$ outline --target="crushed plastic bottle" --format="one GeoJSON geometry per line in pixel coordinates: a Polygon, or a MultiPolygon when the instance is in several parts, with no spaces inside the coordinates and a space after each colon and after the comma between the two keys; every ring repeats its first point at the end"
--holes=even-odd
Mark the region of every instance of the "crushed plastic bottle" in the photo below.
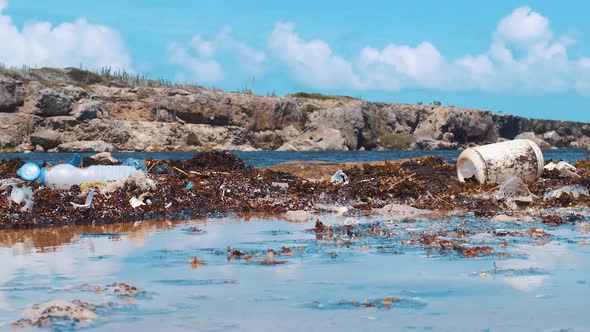
{"type": "Polygon", "coordinates": [[[10,196],[11,201],[17,204],[25,203],[21,210],[24,212],[29,210],[33,208],[34,204],[33,197],[33,193],[32,189],[26,186],[19,187],[13,184],[12,189],[10,196]]]}
{"type": "Polygon", "coordinates": [[[347,175],[341,170],[338,170],[331,178],[330,182],[332,183],[345,185],[349,183],[349,179],[347,175]]]}
{"type": "Polygon", "coordinates": [[[54,166],[50,168],[40,168],[37,164],[29,162],[22,166],[17,173],[20,178],[27,181],[37,181],[46,186],[53,189],[69,189],[71,186],[89,182],[110,182],[124,179],[139,171],[133,166],[127,166],[123,165],[109,166],[97,165],[84,168],[79,168],[69,164],[62,164],[54,166]]]}

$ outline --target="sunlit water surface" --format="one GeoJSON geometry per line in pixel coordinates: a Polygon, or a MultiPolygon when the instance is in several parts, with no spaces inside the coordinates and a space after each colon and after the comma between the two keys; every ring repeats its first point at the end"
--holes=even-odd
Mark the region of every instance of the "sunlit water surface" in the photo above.
{"type": "Polygon", "coordinates": [[[0,272],[0,325],[7,329],[21,316],[23,310],[32,304],[58,299],[70,301],[78,299],[96,304],[113,301],[117,306],[97,309],[98,319],[91,322],[59,324],[45,329],[59,331],[78,329],[102,331],[128,330],[145,331],[233,331],[273,330],[288,331],[365,330],[455,331],[590,330],[588,299],[590,292],[590,239],[587,222],[552,228],[538,224],[496,223],[474,220],[419,221],[407,222],[337,216],[320,216],[326,224],[381,222],[400,236],[393,238],[367,238],[354,240],[348,245],[317,239],[312,223],[288,223],[277,218],[259,217],[237,217],[181,222],[158,221],[118,225],[0,232],[0,254],[2,265],[0,272]],[[487,257],[463,258],[458,255],[429,253],[419,246],[402,246],[409,232],[453,227],[464,222],[474,231],[469,243],[492,245],[495,254],[487,257]],[[227,259],[226,246],[249,253],[264,253],[269,247],[278,252],[284,246],[295,249],[295,256],[274,257],[287,263],[267,266],[256,263],[265,255],[247,261],[227,259]],[[548,242],[515,237],[494,237],[491,232],[495,229],[521,230],[534,227],[542,228],[553,236],[548,242]],[[94,292],[92,288],[119,282],[135,285],[143,293],[135,297],[120,297],[108,292],[94,292]],[[393,296],[398,298],[390,307],[383,305],[382,299],[393,296]],[[206,264],[191,265],[189,259],[195,255],[206,264]],[[378,305],[369,307],[361,305],[367,301],[378,305]]]}

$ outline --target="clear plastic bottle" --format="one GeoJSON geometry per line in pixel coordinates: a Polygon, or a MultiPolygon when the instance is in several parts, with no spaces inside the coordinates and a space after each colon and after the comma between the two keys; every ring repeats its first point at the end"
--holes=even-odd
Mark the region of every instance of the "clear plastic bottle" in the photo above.
{"type": "Polygon", "coordinates": [[[84,168],[80,168],[67,164],[60,164],[43,171],[39,181],[51,189],[67,189],[74,185],[79,185],[88,182],[109,182],[127,178],[138,171],[135,167],[131,166],[119,165],[110,166],[102,165],[95,165],[84,168]]]}

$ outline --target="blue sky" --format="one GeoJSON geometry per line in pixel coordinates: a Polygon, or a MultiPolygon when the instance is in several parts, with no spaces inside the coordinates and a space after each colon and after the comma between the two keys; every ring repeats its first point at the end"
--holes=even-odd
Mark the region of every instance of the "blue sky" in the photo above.
{"type": "Polygon", "coordinates": [[[23,0],[0,0],[0,45],[0,61],[8,65],[103,67],[126,68],[149,76],[234,91],[249,88],[260,94],[275,93],[280,95],[298,91],[313,91],[354,96],[370,100],[401,102],[434,101],[524,116],[590,122],[589,102],[590,90],[590,26],[586,15],[590,6],[583,1],[571,1],[566,5],[553,1],[526,3],[510,1],[316,1],[174,1],[152,0],[135,1],[23,0]]]}

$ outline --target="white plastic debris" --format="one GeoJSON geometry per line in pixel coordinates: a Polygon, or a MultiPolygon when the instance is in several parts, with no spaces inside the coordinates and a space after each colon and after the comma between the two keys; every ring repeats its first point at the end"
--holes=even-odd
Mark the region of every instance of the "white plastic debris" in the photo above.
{"type": "Polygon", "coordinates": [[[345,185],[349,183],[349,179],[347,175],[341,170],[338,170],[331,178],[330,182],[332,183],[345,185]]]}
{"type": "Polygon", "coordinates": [[[12,185],[12,189],[10,197],[11,201],[19,205],[24,202],[25,204],[21,209],[22,212],[25,212],[33,208],[34,204],[33,197],[33,193],[32,189],[26,186],[19,187],[16,185],[12,185]]]}
{"type": "Polygon", "coordinates": [[[314,208],[319,211],[331,212],[340,215],[348,212],[349,208],[346,206],[336,205],[316,204],[314,208]]]}
{"type": "Polygon", "coordinates": [[[13,186],[13,188],[11,192],[10,198],[14,203],[19,204],[23,202],[25,198],[25,194],[23,190],[20,188],[16,186],[13,186]]]}
{"type": "Polygon", "coordinates": [[[547,200],[554,198],[560,198],[563,194],[567,194],[571,195],[575,198],[578,198],[582,196],[590,196],[590,192],[586,187],[579,185],[574,185],[570,186],[567,186],[554,190],[547,192],[542,199],[547,200]]]}
{"type": "Polygon", "coordinates": [[[95,192],[95,191],[96,190],[92,189],[89,191],[84,204],[78,204],[74,202],[70,202],[70,204],[76,208],[88,208],[91,206],[95,192]]]}
{"type": "Polygon", "coordinates": [[[129,201],[130,205],[134,208],[141,206],[146,204],[141,200],[135,197],[132,197],[129,201]]]}
{"type": "Polygon", "coordinates": [[[534,182],[541,177],[544,169],[544,161],[542,152],[536,143],[530,140],[524,139],[517,139],[510,141],[497,143],[465,149],[460,155],[457,161],[457,171],[458,179],[463,182],[467,179],[474,177],[478,182],[482,183],[487,182],[500,184],[512,177],[516,176],[528,183],[534,182]]]}
{"type": "Polygon", "coordinates": [[[531,193],[527,185],[518,177],[513,176],[507,180],[501,185],[499,190],[496,195],[496,198],[510,200],[516,202],[530,203],[534,201],[535,196],[531,193]]]}
{"type": "Polygon", "coordinates": [[[15,178],[8,178],[10,179],[6,179],[0,180],[0,192],[4,192],[5,191],[9,188],[14,186],[18,184],[19,180],[15,178]]]}
{"type": "Polygon", "coordinates": [[[581,176],[576,173],[577,169],[576,167],[566,162],[562,161],[556,162],[553,161],[544,166],[544,170],[550,171],[555,170],[559,171],[561,176],[565,177],[576,178],[580,178],[581,176]]]}

